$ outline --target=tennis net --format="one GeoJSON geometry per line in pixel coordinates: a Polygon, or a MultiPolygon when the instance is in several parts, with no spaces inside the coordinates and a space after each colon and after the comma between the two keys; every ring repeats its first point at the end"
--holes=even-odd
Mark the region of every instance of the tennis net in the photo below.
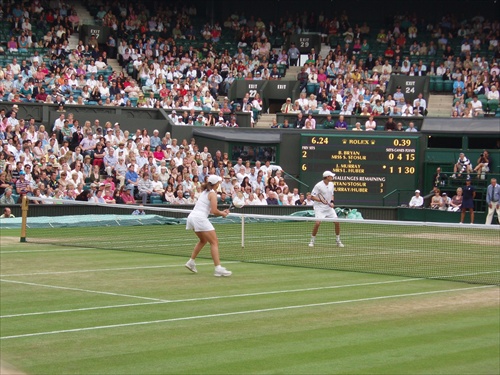
{"type": "MultiPolygon", "coordinates": [[[[409,277],[440,279],[483,284],[500,284],[500,232],[497,226],[447,224],[441,223],[406,222],[338,219],[341,230],[341,240],[346,247],[337,247],[333,219],[322,220],[314,247],[308,247],[315,218],[302,216],[279,216],[246,214],[244,208],[224,218],[212,218],[220,243],[221,260],[225,260],[370,273],[384,274],[409,277]]],[[[76,202],[56,201],[74,208],[71,215],[48,217],[30,217],[28,212],[26,231],[27,242],[80,247],[165,254],[189,257],[197,239],[191,232],[185,230],[185,223],[189,210],[166,207],[144,207],[145,215],[132,215],[138,206],[90,204],[86,202],[76,202]]],[[[208,248],[201,252],[200,257],[210,258],[210,252],[208,248]]]]}

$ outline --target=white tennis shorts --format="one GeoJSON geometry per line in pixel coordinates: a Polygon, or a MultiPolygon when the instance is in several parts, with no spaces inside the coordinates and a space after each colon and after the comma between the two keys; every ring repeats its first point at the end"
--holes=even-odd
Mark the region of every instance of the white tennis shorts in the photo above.
{"type": "Polygon", "coordinates": [[[315,215],[315,217],[319,219],[330,218],[337,218],[337,215],[334,209],[332,208],[324,208],[318,209],[320,208],[316,208],[314,209],[315,215]]]}
{"type": "Polygon", "coordinates": [[[212,224],[208,219],[209,218],[193,216],[189,215],[187,219],[186,225],[186,229],[189,230],[193,230],[196,232],[203,232],[215,230],[212,224]]]}

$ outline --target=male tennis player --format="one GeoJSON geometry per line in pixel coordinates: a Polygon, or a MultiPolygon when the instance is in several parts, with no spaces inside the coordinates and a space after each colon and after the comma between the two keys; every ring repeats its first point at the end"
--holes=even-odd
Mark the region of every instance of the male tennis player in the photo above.
{"type": "Polygon", "coordinates": [[[194,273],[197,273],[195,259],[207,242],[211,245],[211,254],[215,267],[214,276],[220,277],[223,276],[231,276],[232,272],[228,270],[220,265],[218,239],[214,227],[208,219],[209,214],[226,217],[229,213],[229,210],[220,211],[217,207],[217,198],[216,191],[223,178],[216,175],[210,175],[207,179],[206,183],[202,184],[203,191],[198,199],[195,206],[187,219],[186,229],[193,229],[200,241],[195,246],[190,259],[184,266],[194,273]]]}
{"type": "MultiPolygon", "coordinates": [[[[334,188],[333,177],[336,175],[330,171],[325,171],[323,174],[323,180],[317,183],[314,187],[311,193],[313,201],[314,201],[313,206],[316,218],[320,219],[327,218],[338,218],[334,209],[334,188]]],[[[311,239],[309,245],[310,247],[314,247],[316,237],[321,221],[316,221],[312,233],[311,239]]],[[[335,222],[336,243],[338,247],[344,247],[340,239],[340,226],[338,222],[335,222]]]]}

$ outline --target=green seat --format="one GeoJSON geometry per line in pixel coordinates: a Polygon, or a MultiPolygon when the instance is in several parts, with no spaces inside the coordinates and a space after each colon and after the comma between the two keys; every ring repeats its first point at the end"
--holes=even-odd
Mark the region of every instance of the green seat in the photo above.
{"type": "Polygon", "coordinates": [[[452,93],[453,91],[453,81],[451,80],[446,80],[448,81],[444,81],[443,91],[448,93],[452,93]]]}
{"type": "Polygon", "coordinates": [[[156,196],[151,196],[150,199],[150,203],[153,204],[162,204],[163,202],[161,198],[162,197],[156,196]]]}
{"type": "Polygon", "coordinates": [[[308,83],[306,89],[307,95],[314,94],[316,93],[317,87],[318,85],[314,83],[308,83]]]}
{"type": "Polygon", "coordinates": [[[438,92],[443,92],[444,88],[444,81],[442,80],[440,81],[436,81],[435,84],[435,91],[438,92]]]}
{"type": "Polygon", "coordinates": [[[496,113],[499,107],[499,100],[489,100],[487,103],[488,108],[489,112],[491,112],[496,113]]]}

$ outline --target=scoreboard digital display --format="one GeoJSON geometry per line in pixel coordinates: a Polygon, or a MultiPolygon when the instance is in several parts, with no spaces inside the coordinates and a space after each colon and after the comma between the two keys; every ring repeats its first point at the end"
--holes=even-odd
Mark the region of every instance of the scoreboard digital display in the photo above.
{"type": "Polygon", "coordinates": [[[412,136],[407,134],[402,135],[398,134],[393,136],[347,134],[317,135],[301,135],[301,180],[308,184],[310,191],[316,183],[322,180],[322,173],[326,170],[334,172],[335,198],[338,206],[361,205],[368,205],[381,206],[385,195],[397,189],[412,189],[418,186],[419,144],[419,136],[412,136]]]}

